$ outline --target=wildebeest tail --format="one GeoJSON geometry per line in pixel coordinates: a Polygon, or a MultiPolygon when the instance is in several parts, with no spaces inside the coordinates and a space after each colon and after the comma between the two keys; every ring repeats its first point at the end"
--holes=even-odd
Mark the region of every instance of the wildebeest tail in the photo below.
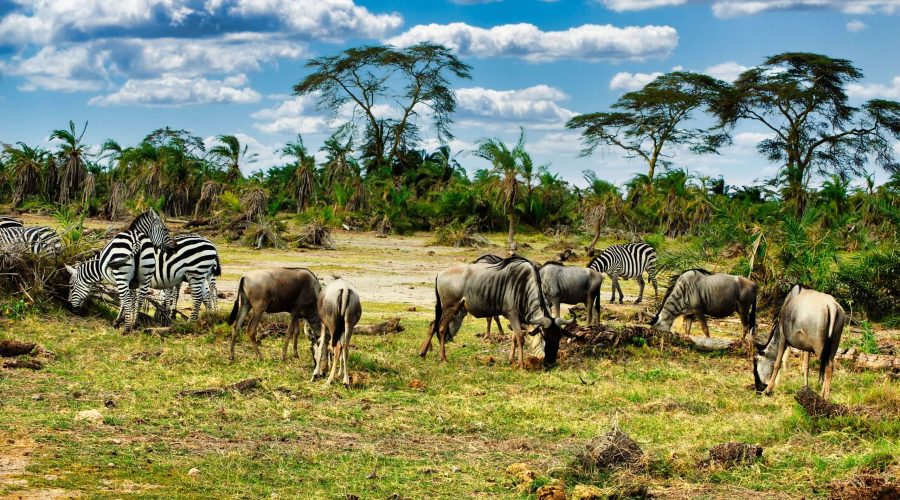
{"type": "Polygon", "coordinates": [[[442,306],[440,296],[438,291],[437,282],[437,278],[435,278],[435,296],[436,300],[435,307],[435,311],[434,328],[438,328],[440,324],[442,315],[442,306]]]}
{"type": "Polygon", "coordinates": [[[819,384],[823,383],[827,367],[832,362],[837,349],[844,323],[842,316],[839,309],[829,307],[829,327],[824,340],[820,359],[819,374],[819,384]]]}
{"type": "MultiPolygon", "coordinates": [[[[348,306],[349,300],[351,293],[349,289],[342,290],[343,294],[341,304],[341,315],[343,323],[342,333],[342,337],[350,333],[348,330],[349,320],[349,310],[348,306]]],[[[348,345],[345,340],[344,346],[348,345]]]]}
{"type": "Polygon", "coordinates": [[[756,330],[756,319],[757,299],[755,294],[753,298],[748,316],[749,332],[750,330],[751,340],[755,340],[756,330]]]}
{"type": "Polygon", "coordinates": [[[237,317],[240,304],[241,298],[243,294],[243,284],[244,278],[241,276],[238,286],[235,301],[227,323],[228,325],[232,325],[235,321],[237,317]]]}

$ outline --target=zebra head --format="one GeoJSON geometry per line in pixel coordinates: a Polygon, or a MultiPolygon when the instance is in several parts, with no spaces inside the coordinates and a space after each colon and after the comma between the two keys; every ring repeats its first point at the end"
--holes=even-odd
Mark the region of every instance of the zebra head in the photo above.
{"type": "Polygon", "coordinates": [[[141,232],[147,236],[151,240],[154,247],[170,252],[175,249],[176,244],[167,227],[157,212],[151,208],[140,215],[129,226],[128,230],[136,230],[141,232]]]}
{"type": "Polygon", "coordinates": [[[68,265],[64,266],[70,275],[69,286],[69,296],[68,300],[74,312],[79,312],[81,307],[90,295],[94,284],[86,278],[83,271],[85,266],[77,263],[74,267],[68,265]]]}

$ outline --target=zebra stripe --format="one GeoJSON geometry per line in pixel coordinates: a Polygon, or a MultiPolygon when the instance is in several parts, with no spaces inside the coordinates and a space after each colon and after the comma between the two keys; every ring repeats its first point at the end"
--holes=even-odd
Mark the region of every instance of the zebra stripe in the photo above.
{"type": "Polygon", "coordinates": [[[5,216],[0,216],[0,229],[10,228],[15,227],[23,227],[23,222],[19,219],[11,217],[5,216]]]}
{"type": "Polygon", "coordinates": [[[607,274],[612,284],[612,295],[611,302],[614,302],[617,288],[619,293],[619,303],[623,302],[623,294],[618,281],[620,277],[624,279],[636,278],[640,287],[639,296],[635,303],[640,303],[643,298],[644,286],[643,273],[646,272],[654,288],[654,294],[658,297],[658,289],[656,277],[656,264],[657,258],[655,250],[649,244],[642,242],[609,246],[588,264],[588,268],[607,274]]]}
{"type": "Polygon", "coordinates": [[[19,227],[8,227],[0,229],[0,242],[3,246],[12,245],[23,245],[27,247],[29,251],[35,254],[44,256],[55,255],[62,249],[62,243],[60,238],[54,229],[44,226],[33,226],[27,227],[21,226],[19,227]]]}
{"type": "Polygon", "coordinates": [[[76,309],[83,304],[95,284],[103,280],[115,283],[120,301],[120,311],[113,325],[119,325],[124,319],[126,332],[130,331],[136,323],[138,313],[142,307],[150,286],[156,265],[154,247],[167,252],[174,249],[175,243],[165,225],[157,213],[151,209],[143,213],[134,220],[126,231],[119,233],[105,246],[96,263],[89,266],[66,267],[71,274],[69,303],[76,309]]]}

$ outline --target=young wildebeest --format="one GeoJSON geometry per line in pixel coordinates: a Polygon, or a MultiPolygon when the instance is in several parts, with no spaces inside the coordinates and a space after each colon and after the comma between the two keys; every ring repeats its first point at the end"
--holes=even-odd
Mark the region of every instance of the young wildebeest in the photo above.
{"type": "MultiPolygon", "coordinates": [[[[236,299],[228,323],[233,326],[230,348],[230,360],[234,361],[234,349],[237,336],[248,313],[251,313],[248,334],[258,360],[262,360],[256,337],[258,323],[264,313],[288,312],[292,315],[282,351],[282,360],[286,359],[288,344],[292,338],[294,342],[294,354],[297,355],[297,340],[300,319],[305,319],[311,326],[310,335],[318,332],[321,325],[317,308],[318,297],[321,287],[317,278],[312,272],[304,268],[278,268],[280,269],[257,270],[249,272],[242,276],[239,282],[236,299]]],[[[315,363],[315,338],[310,338],[311,343],[310,350],[315,363]]]]}
{"type": "Polygon", "coordinates": [[[845,312],[832,296],[795,284],[788,293],[776,320],[769,341],[763,346],[758,346],[758,353],[754,359],[754,377],[757,391],[764,391],[768,395],[773,391],[785,351],[788,345],[804,352],[804,384],[808,387],[809,353],[813,351],[820,360],[819,381],[822,386],[822,397],[827,399],[829,395],[834,359],[846,320],[845,312]]]}
{"type": "MultiPolygon", "coordinates": [[[[479,257],[472,262],[473,264],[478,263],[496,264],[504,259],[502,257],[491,254],[486,254],[479,257]]],[[[485,339],[490,339],[491,333],[492,319],[496,324],[501,337],[504,335],[499,316],[487,317],[487,328],[485,336],[485,339]]]]}
{"type": "Polygon", "coordinates": [[[693,320],[698,319],[706,337],[710,337],[706,317],[723,318],[737,312],[741,321],[743,331],[742,340],[749,333],[755,333],[756,325],[756,307],[757,285],[749,279],[722,273],[713,274],[703,269],[693,269],[684,272],[673,279],[665,295],[660,308],[650,325],[654,330],[671,331],[671,325],[678,316],[685,316],[685,332],[689,336],[693,320]]]}
{"type": "Polygon", "coordinates": [[[573,304],[584,303],[587,311],[587,318],[588,324],[594,324],[593,312],[596,306],[597,314],[597,322],[599,322],[600,302],[600,291],[604,275],[591,269],[573,266],[565,266],[558,262],[552,261],[544,264],[540,269],[540,276],[545,297],[550,302],[551,312],[554,318],[560,317],[560,304],[573,304]]]}
{"type": "Polygon", "coordinates": [[[544,365],[548,367],[555,364],[563,331],[561,327],[572,323],[559,318],[553,319],[544,299],[539,272],[535,264],[521,257],[514,256],[495,264],[461,264],[455,265],[440,273],[435,280],[436,301],[434,327],[430,329],[419,355],[425,358],[433,336],[437,330],[441,351],[441,361],[447,361],[445,347],[447,338],[455,334],[465,314],[470,314],[477,318],[502,315],[509,319],[513,334],[513,345],[508,359],[512,362],[517,349],[519,354],[519,369],[524,368],[524,339],[523,324],[537,325],[544,340],[544,365]]]}
{"type": "Polygon", "coordinates": [[[353,329],[361,317],[362,311],[358,293],[342,279],[337,279],[326,286],[318,296],[318,311],[322,325],[316,355],[315,366],[311,381],[323,374],[325,358],[331,352],[331,369],[326,384],[331,384],[339,365],[343,376],[343,385],[350,387],[348,367],[350,341],[353,329]]]}

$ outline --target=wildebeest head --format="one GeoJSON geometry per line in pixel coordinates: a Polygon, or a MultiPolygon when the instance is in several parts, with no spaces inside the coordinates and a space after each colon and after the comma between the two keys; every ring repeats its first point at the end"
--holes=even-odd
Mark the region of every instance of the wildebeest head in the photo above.
{"type": "Polygon", "coordinates": [[[545,368],[550,368],[556,365],[560,341],[563,336],[570,336],[564,327],[575,323],[575,319],[569,320],[565,320],[561,318],[552,319],[548,317],[540,319],[538,331],[544,340],[544,358],[543,363],[545,368]]]}
{"type": "MultiPolygon", "coordinates": [[[[753,364],[754,382],[757,392],[761,392],[766,389],[768,383],[774,369],[775,359],[766,355],[766,345],[757,345],[757,352],[753,360],[753,364]]],[[[778,330],[778,325],[777,321],[773,327],[770,339],[774,338],[778,330]]]]}

